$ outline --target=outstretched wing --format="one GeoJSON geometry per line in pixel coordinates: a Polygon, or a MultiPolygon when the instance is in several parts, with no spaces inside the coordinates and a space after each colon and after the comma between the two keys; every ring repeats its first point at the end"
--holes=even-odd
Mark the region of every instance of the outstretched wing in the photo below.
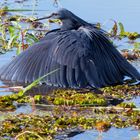
{"type": "MultiPolygon", "coordinates": [[[[57,71],[51,78],[51,83],[61,84],[59,85],[61,86],[65,85],[68,87],[85,87],[89,86],[96,87],[100,87],[99,78],[97,72],[96,65],[95,67],[93,53],[91,49],[91,41],[89,37],[81,30],[70,30],[68,31],[63,31],[57,32],[57,38],[51,46],[50,50],[49,51],[50,57],[52,57],[51,61],[49,61],[48,67],[56,66],[57,64],[60,65],[60,70],[57,74],[57,71]]],[[[49,75],[48,78],[49,80],[49,75]]]]}
{"type": "MultiPolygon", "coordinates": [[[[124,77],[128,76],[132,78],[140,80],[140,75],[138,71],[125,59],[113,45],[105,34],[104,31],[98,29],[94,27],[88,26],[90,27],[81,27],[77,30],[65,31],[61,31],[59,35],[57,36],[57,40],[56,44],[52,47],[51,53],[50,53],[53,58],[53,61],[56,62],[62,66],[66,66],[67,72],[66,70],[64,78],[65,77],[66,77],[65,81],[67,82],[70,87],[84,86],[101,87],[118,84],[123,83],[124,77]]],[[[63,86],[63,81],[62,84],[63,86]]]]}
{"type": "Polygon", "coordinates": [[[91,28],[89,29],[92,37],[92,44],[94,55],[95,61],[94,61],[96,66],[101,83],[102,86],[114,85],[115,84],[123,82],[125,76],[129,76],[131,78],[138,80],[140,80],[140,73],[125,59],[113,45],[106,35],[105,35],[104,31],[96,29],[97,28],[91,28]]]}
{"type": "Polygon", "coordinates": [[[3,67],[0,71],[0,75],[1,79],[8,80],[10,80],[23,83],[23,82],[28,83],[29,81],[29,83],[42,76],[54,70],[59,68],[59,70],[51,75],[45,78],[43,81],[49,85],[64,87],[85,87],[88,85],[94,86],[95,87],[99,87],[99,81],[97,72],[96,68],[94,64],[93,58],[91,54],[90,45],[90,40],[88,39],[87,38],[86,34],[73,30],[71,31],[56,31],[48,33],[42,40],[22,53],[14,59],[7,65],[3,67]],[[86,39],[88,41],[85,43],[86,39]]]}
{"type": "Polygon", "coordinates": [[[61,30],[57,30],[49,32],[46,36],[33,46],[28,49],[3,68],[0,72],[0,76],[2,79],[15,81],[29,83],[42,76],[56,69],[60,69],[58,71],[46,77],[43,81],[48,85],[63,87],[70,87],[75,88],[82,87],[101,87],[115,84],[123,82],[124,76],[127,75],[131,77],[136,79],[140,79],[140,75],[135,68],[128,63],[114,47],[107,38],[102,31],[97,29],[93,27],[82,27],[77,30],[71,30],[65,31],[61,30]]]}

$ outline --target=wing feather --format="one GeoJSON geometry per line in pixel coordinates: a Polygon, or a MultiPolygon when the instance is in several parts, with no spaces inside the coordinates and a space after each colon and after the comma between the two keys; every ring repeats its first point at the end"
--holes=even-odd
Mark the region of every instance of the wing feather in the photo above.
{"type": "Polygon", "coordinates": [[[8,80],[13,80],[19,82],[23,81],[26,82],[31,82],[40,77],[54,70],[59,68],[60,70],[48,76],[41,82],[45,82],[47,85],[63,87],[81,88],[88,87],[101,87],[111,85],[118,83],[122,83],[125,75],[127,75],[133,78],[140,79],[140,75],[135,68],[128,63],[115,48],[111,43],[104,33],[100,30],[93,27],[83,27],[76,30],[55,30],[50,32],[46,34],[46,36],[33,46],[28,49],[11,62],[0,71],[0,78],[8,80]]]}

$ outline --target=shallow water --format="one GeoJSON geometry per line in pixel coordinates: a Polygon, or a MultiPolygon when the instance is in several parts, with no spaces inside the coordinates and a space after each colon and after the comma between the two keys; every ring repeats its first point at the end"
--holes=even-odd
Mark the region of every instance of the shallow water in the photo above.
{"type": "MultiPolygon", "coordinates": [[[[113,20],[119,21],[123,23],[126,30],[127,31],[135,31],[140,32],[140,17],[139,19],[140,11],[140,1],[138,0],[133,1],[127,0],[119,0],[115,1],[111,0],[78,0],[61,0],[59,7],[63,7],[68,9],[72,11],[82,18],[88,21],[93,23],[100,22],[103,24],[104,29],[108,30],[111,25],[113,25],[113,22],[109,19],[115,19],[113,20]]],[[[86,132],[73,137],[71,140],[119,140],[117,139],[124,140],[136,140],[140,139],[138,136],[139,132],[135,130],[132,128],[126,128],[120,129],[112,128],[108,131],[103,133],[102,136],[99,136],[98,132],[94,130],[88,131],[86,131],[86,132]]],[[[8,4],[9,7],[13,8],[17,7],[17,9],[34,9],[34,11],[19,12],[16,14],[26,15],[30,16],[35,15],[38,17],[41,17],[47,15],[51,12],[57,10],[58,8],[57,6],[53,5],[53,1],[51,0],[28,0],[23,3],[15,3],[15,0],[7,0],[5,4],[6,5],[8,4]],[[43,10],[41,11],[35,11],[37,10],[43,10]]],[[[15,51],[12,51],[0,56],[0,66],[4,65],[6,62],[10,61],[15,54],[15,51]]],[[[124,40],[120,42],[115,41],[115,42],[119,47],[119,49],[126,48],[127,48],[131,49],[131,45],[127,45],[126,40],[124,40]]],[[[28,106],[24,106],[19,108],[16,112],[17,113],[27,113],[31,112],[31,108],[28,106]]],[[[131,101],[134,101],[139,108],[140,104],[140,97],[135,98],[131,101]]],[[[138,60],[137,62],[133,62],[134,66],[140,71],[140,64],[138,60]]],[[[0,88],[0,97],[2,95],[10,94],[12,92],[1,92],[1,91],[5,89],[0,88]]],[[[1,0],[0,5],[5,1],[1,0]]],[[[3,85],[2,81],[1,83],[0,81],[0,85],[3,85]]]]}
{"type": "Polygon", "coordinates": [[[96,140],[94,139],[99,140],[139,140],[140,136],[139,138],[139,134],[138,132],[133,130],[133,128],[124,128],[122,129],[112,128],[108,131],[103,133],[101,137],[98,132],[94,130],[88,131],[86,131],[86,132],[73,137],[74,138],[69,139],[72,140],[96,140]]]}

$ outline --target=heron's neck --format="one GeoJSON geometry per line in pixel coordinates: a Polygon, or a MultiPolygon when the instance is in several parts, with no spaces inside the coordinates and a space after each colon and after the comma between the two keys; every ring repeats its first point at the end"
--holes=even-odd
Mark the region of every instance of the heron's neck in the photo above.
{"type": "Polygon", "coordinates": [[[81,19],[82,20],[70,19],[64,19],[66,20],[62,20],[62,24],[61,29],[64,30],[68,30],[77,29],[81,26],[84,26],[88,24],[88,23],[81,19]]]}
{"type": "Polygon", "coordinates": [[[66,20],[62,20],[62,24],[61,29],[64,30],[70,30],[74,28],[75,28],[75,27],[72,21],[68,19],[64,19],[66,20]]]}

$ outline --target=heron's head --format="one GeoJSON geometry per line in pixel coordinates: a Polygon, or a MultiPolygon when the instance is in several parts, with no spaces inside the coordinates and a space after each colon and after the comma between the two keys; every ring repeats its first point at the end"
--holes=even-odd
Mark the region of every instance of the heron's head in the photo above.
{"type": "Polygon", "coordinates": [[[61,9],[56,12],[53,12],[53,13],[46,17],[40,18],[35,20],[40,20],[52,18],[52,19],[56,19],[63,20],[72,18],[74,15],[73,13],[68,10],[64,8],[61,9]]]}
{"type": "Polygon", "coordinates": [[[51,14],[50,17],[54,19],[58,19],[62,20],[69,19],[72,17],[72,12],[71,12],[68,10],[64,8],[63,8],[59,10],[58,11],[51,14]]]}
{"type": "Polygon", "coordinates": [[[58,19],[62,21],[63,25],[62,29],[64,27],[67,29],[71,29],[75,27],[76,26],[77,27],[82,25],[87,24],[85,21],[75,15],[70,11],[64,8],[63,8],[59,10],[58,11],[53,13],[50,15],[46,17],[37,19],[38,20],[47,19],[51,18],[52,19],[58,19]]]}

